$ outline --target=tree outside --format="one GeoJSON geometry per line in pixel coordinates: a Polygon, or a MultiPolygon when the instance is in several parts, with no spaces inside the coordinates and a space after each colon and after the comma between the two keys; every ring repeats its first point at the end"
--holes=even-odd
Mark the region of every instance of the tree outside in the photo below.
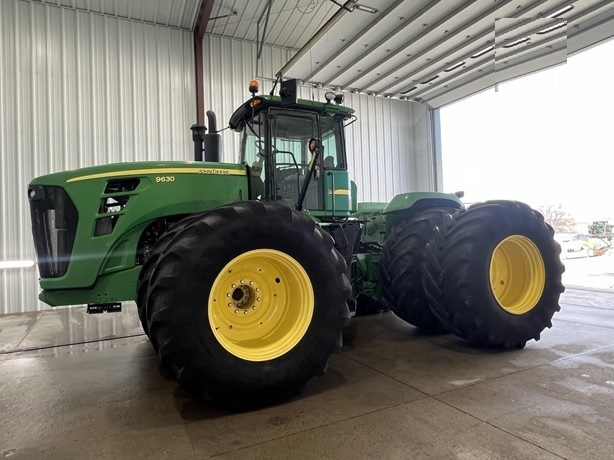
{"type": "Polygon", "coordinates": [[[539,212],[544,216],[544,220],[553,227],[556,233],[575,233],[576,222],[572,216],[563,209],[562,204],[548,204],[550,205],[545,205],[538,208],[539,212]]]}

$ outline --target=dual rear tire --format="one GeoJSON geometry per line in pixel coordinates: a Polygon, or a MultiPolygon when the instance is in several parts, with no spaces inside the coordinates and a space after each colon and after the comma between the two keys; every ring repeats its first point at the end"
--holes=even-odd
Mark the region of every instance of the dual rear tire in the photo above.
{"type": "Polygon", "coordinates": [[[433,236],[433,229],[440,224],[445,215],[456,212],[455,208],[434,208],[419,213],[401,224],[394,227],[386,243],[380,259],[380,278],[383,297],[394,313],[401,318],[425,332],[433,334],[447,332],[446,328],[436,316],[430,311],[429,302],[423,289],[422,276],[423,265],[426,258],[426,246],[433,236]]]}
{"type": "Polygon", "coordinates": [[[560,248],[553,238],[553,230],[543,219],[542,215],[525,204],[511,201],[491,201],[477,204],[453,213],[436,210],[419,214],[391,234],[382,255],[381,274],[383,291],[394,312],[407,321],[430,332],[449,331],[475,344],[498,347],[522,347],[529,339],[539,340],[541,332],[551,325],[551,318],[560,308],[557,300],[564,289],[561,280],[564,268],[559,259],[560,248]]]}

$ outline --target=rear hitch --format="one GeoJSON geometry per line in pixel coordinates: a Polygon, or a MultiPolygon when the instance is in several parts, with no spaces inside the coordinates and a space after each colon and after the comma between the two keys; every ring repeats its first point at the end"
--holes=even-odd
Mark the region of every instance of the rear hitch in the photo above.
{"type": "Polygon", "coordinates": [[[87,304],[87,314],[100,314],[105,312],[110,313],[121,312],[121,303],[107,303],[103,304],[87,304]]]}

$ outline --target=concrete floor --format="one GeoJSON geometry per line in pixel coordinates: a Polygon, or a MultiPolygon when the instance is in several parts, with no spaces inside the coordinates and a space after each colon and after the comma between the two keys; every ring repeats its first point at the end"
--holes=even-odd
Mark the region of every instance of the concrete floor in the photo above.
{"type": "Polygon", "coordinates": [[[614,458],[614,294],[569,289],[562,297],[562,309],[539,342],[530,342],[524,350],[500,351],[474,349],[453,336],[423,336],[390,313],[356,319],[358,332],[354,344],[332,357],[327,375],[311,381],[302,396],[280,405],[242,413],[232,413],[194,401],[172,382],[165,381],[157,372],[157,360],[146,337],[142,335],[134,305],[128,304],[120,314],[87,315],[82,307],[0,317],[0,458],[236,458],[484,458],[540,458],[599,459],[614,458]]]}

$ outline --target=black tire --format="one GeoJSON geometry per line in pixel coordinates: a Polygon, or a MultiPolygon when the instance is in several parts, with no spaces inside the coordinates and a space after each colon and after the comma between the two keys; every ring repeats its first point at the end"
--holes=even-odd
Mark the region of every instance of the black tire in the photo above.
{"type": "Polygon", "coordinates": [[[350,321],[346,300],[351,292],[344,260],[334,248],[333,239],[306,215],[279,204],[249,201],[221,207],[202,215],[179,231],[159,258],[151,277],[147,293],[147,315],[151,341],[158,353],[162,370],[176,379],[183,388],[194,394],[236,404],[258,404],[295,395],[311,377],[325,372],[329,355],[342,347],[342,329],[350,321]],[[276,310],[285,312],[280,321],[272,319],[276,310]],[[260,331],[270,326],[268,336],[260,331]]]}
{"type": "Polygon", "coordinates": [[[188,216],[178,222],[162,235],[156,243],[151,251],[140,272],[137,284],[137,294],[136,298],[137,310],[140,321],[145,334],[149,336],[149,331],[147,322],[146,303],[146,295],[150,278],[160,256],[164,251],[177,233],[196,218],[195,216],[188,216]]]}
{"type": "Polygon", "coordinates": [[[447,329],[431,311],[422,283],[422,272],[425,259],[425,246],[431,239],[433,235],[433,228],[441,223],[443,217],[456,212],[458,208],[434,208],[419,213],[413,216],[407,221],[395,227],[386,241],[380,260],[380,279],[384,298],[394,313],[404,320],[428,333],[434,334],[447,332],[447,329]]]}
{"type": "Polygon", "coordinates": [[[539,340],[541,332],[552,325],[551,320],[554,313],[560,310],[559,297],[564,290],[561,280],[564,268],[559,258],[560,248],[553,238],[552,228],[544,222],[542,215],[523,203],[511,201],[492,201],[478,204],[445,218],[440,226],[435,228],[433,238],[426,248],[426,260],[423,282],[434,315],[451,331],[472,343],[496,347],[523,347],[529,339],[539,340]]]}

